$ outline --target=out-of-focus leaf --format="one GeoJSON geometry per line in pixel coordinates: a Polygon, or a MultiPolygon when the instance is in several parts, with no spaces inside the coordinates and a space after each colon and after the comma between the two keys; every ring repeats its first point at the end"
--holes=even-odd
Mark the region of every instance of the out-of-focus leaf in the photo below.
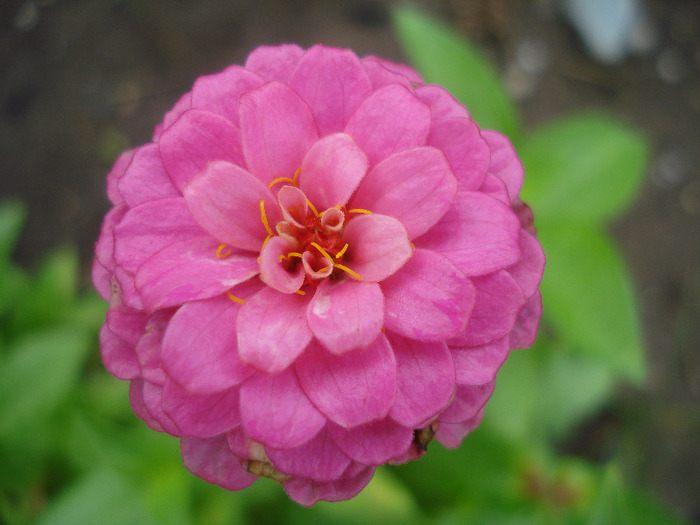
{"type": "Polygon", "coordinates": [[[427,83],[439,84],[444,87],[466,106],[475,120],[482,128],[499,130],[513,138],[518,132],[518,116],[514,103],[507,94],[497,73],[488,61],[479,51],[442,24],[414,9],[401,7],[394,11],[394,25],[403,48],[408,57],[427,83]]]}
{"type": "Polygon", "coordinates": [[[538,224],[539,236],[548,258],[548,264],[541,286],[544,300],[546,320],[554,325],[565,344],[587,358],[598,362],[611,372],[639,385],[647,374],[636,303],[631,283],[620,254],[608,236],[591,225],[563,219],[555,221],[542,221],[538,224]]]}
{"type": "Polygon", "coordinates": [[[526,181],[522,194],[523,199],[532,207],[538,220],[565,218],[600,222],[610,219],[625,209],[633,199],[642,184],[648,157],[647,142],[640,133],[607,115],[586,113],[578,113],[549,124],[528,136],[519,149],[520,155],[526,171],[526,181]]]}
{"type": "Polygon", "coordinates": [[[20,233],[25,220],[27,211],[25,206],[21,203],[17,201],[8,201],[0,204],[0,266],[7,262],[15,246],[16,241],[20,233]]]}

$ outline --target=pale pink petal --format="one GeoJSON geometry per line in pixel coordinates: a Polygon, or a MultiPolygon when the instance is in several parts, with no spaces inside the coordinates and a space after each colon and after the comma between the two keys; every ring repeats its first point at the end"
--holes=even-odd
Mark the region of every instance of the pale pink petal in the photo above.
{"type": "Polygon", "coordinates": [[[279,190],[277,194],[277,199],[284,221],[299,228],[305,228],[305,221],[309,208],[308,202],[302,190],[294,186],[284,185],[279,190]]]}
{"type": "Polygon", "coordinates": [[[239,408],[239,391],[237,387],[209,394],[195,394],[184,389],[171,380],[166,380],[163,390],[162,409],[170,417],[175,425],[186,435],[206,438],[221,434],[241,423],[239,408]]]}
{"type": "Polygon", "coordinates": [[[520,235],[520,246],[522,254],[519,260],[514,265],[509,267],[508,271],[516,280],[526,296],[529,297],[537,291],[544,272],[545,260],[545,255],[541,246],[534,236],[522,229],[520,235]]]}
{"type": "Polygon", "coordinates": [[[528,299],[517,320],[509,336],[511,349],[522,348],[526,348],[532,345],[535,340],[539,323],[542,313],[542,298],[541,294],[538,290],[528,299]]]}
{"type": "Polygon", "coordinates": [[[498,371],[508,356],[510,349],[508,337],[503,337],[485,345],[474,347],[450,347],[456,373],[456,380],[458,384],[467,385],[482,385],[493,381],[498,371]]]}
{"type": "Polygon", "coordinates": [[[134,149],[130,149],[120,154],[107,176],[107,195],[111,203],[116,206],[123,203],[124,199],[118,187],[118,180],[122,177],[134,154],[138,150],[134,149]]]}
{"type": "Polygon", "coordinates": [[[310,109],[300,97],[287,86],[278,82],[270,82],[242,96],[240,100],[240,115],[243,151],[249,170],[266,185],[280,177],[291,178],[298,168],[309,149],[319,136],[310,109]]]}
{"type": "Polygon", "coordinates": [[[312,339],[312,333],[306,318],[306,308],[311,297],[294,294],[285,294],[266,287],[249,299],[241,309],[236,323],[240,356],[243,362],[267,373],[277,373],[291,365],[304,350],[312,339]]]}
{"type": "Polygon", "coordinates": [[[352,459],[366,465],[380,465],[407,452],[413,440],[413,429],[399,424],[388,417],[382,420],[374,421],[355,427],[347,429],[329,422],[329,428],[331,435],[341,450],[352,459]]]}
{"type": "Polygon", "coordinates": [[[371,94],[372,88],[370,81],[360,61],[354,53],[348,50],[339,50],[318,45],[309,49],[303,56],[297,65],[289,84],[306,102],[312,111],[321,136],[342,130],[350,117],[365,98],[371,94]]]}
{"type": "Polygon", "coordinates": [[[522,186],[524,173],[522,164],[519,159],[516,152],[509,139],[502,134],[495,131],[486,130],[481,133],[483,137],[488,143],[491,150],[491,158],[488,172],[494,175],[505,182],[511,202],[517,198],[522,186]]]}
{"type": "Polygon", "coordinates": [[[302,264],[297,264],[292,270],[288,270],[283,266],[284,262],[281,258],[286,257],[289,252],[294,251],[294,248],[287,240],[280,236],[275,236],[266,242],[260,254],[260,278],[264,283],[278,291],[284,293],[295,293],[302,285],[305,278],[304,268],[302,264]]]}
{"type": "Polygon", "coordinates": [[[345,205],[367,172],[368,162],[366,155],[348,134],[338,133],[323,138],[314,144],[303,160],[299,177],[299,186],[308,198],[320,212],[332,207],[345,205]]]}
{"type": "Polygon", "coordinates": [[[160,152],[157,144],[151,143],[137,149],[124,173],[119,179],[117,183],[120,193],[130,208],[146,201],[162,199],[163,198],[180,196],[180,192],[174,185],[164,167],[160,152]]]}
{"type": "Polygon", "coordinates": [[[324,482],[332,481],[339,478],[350,464],[350,459],[340,450],[331,436],[327,428],[323,428],[316,436],[300,446],[288,449],[279,449],[267,448],[267,455],[277,469],[286,474],[308,478],[315,481],[324,482]]]}
{"type": "Polygon", "coordinates": [[[135,282],[137,289],[141,295],[145,308],[152,311],[161,308],[180,305],[186,302],[204,299],[224,293],[235,285],[247,280],[256,275],[260,271],[256,256],[247,252],[233,253],[222,259],[216,256],[219,242],[209,236],[175,243],[162,249],[144,263],[136,273],[135,282]]]}
{"type": "Polygon", "coordinates": [[[370,481],[374,473],[374,467],[365,467],[352,477],[345,477],[334,481],[326,482],[319,482],[300,477],[294,477],[289,480],[282,483],[285,490],[291,499],[303,506],[310,507],[320,500],[332,502],[339,501],[344,501],[352,498],[358,494],[370,481]]]}
{"type": "Polygon", "coordinates": [[[480,385],[458,385],[456,391],[455,397],[449,407],[439,416],[438,420],[441,423],[457,423],[466,421],[477,415],[479,411],[486,403],[492,394],[495,386],[495,381],[480,385]]]}
{"type": "Polygon", "coordinates": [[[190,91],[181,96],[171,109],[165,114],[162,122],[155,127],[153,135],[153,141],[157,143],[162,133],[162,132],[171,126],[180,116],[183,113],[191,108],[192,95],[190,91]]]}
{"type": "Polygon", "coordinates": [[[436,85],[425,85],[415,88],[416,96],[430,107],[433,121],[448,118],[469,118],[468,110],[450,94],[447,90],[440,86],[436,85]]]}
{"type": "Polygon", "coordinates": [[[407,337],[424,341],[433,340],[443,340],[457,335],[466,327],[475,303],[475,290],[470,281],[445,257],[438,253],[427,250],[417,249],[405,265],[397,272],[380,284],[385,297],[385,316],[384,321],[386,328],[407,337]]]}
{"type": "Polygon", "coordinates": [[[166,374],[163,368],[161,356],[163,337],[166,329],[174,313],[173,309],[166,309],[155,312],[149,316],[143,335],[136,346],[136,352],[143,377],[148,382],[162,386],[165,382],[166,378],[166,374]]]}
{"type": "Polygon", "coordinates": [[[362,64],[370,79],[374,90],[376,90],[387,85],[398,83],[410,88],[415,84],[419,85],[424,82],[418,73],[412,69],[404,65],[395,63],[375,56],[368,56],[361,59],[362,64]]]}
{"type": "Polygon", "coordinates": [[[456,448],[460,446],[464,438],[471,432],[478,427],[482,420],[485,407],[482,408],[476,415],[465,421],[458,423],[441,423],[438,428],[435,434],[435,439],[447,448],[456,448]]]}
{"type": "Polygon", "coordinates": [[[460,192],[455,199],[453,205],[436,225],[427,233],[414,241],[416,246],[436,251],[446,256],[460,270],[467,276],[484,275],[509,266],[517,261],[520,256],[519,238],[520,224],[517,217],[508,206],[488,196],[473,192],[460,192]]]}
{"type": "Polygon", "coordinates": [[[169,323],[162,343],[162,353],[165,370],[177,383],[190,392],[207,394],[222,391],[238,384],[254,373],[254,369],[243,364],[238,356],[236,321],[241,306],[224,295],[207,300],[188,303],[180,308],[169,323]]]}
{"type": "Polygon", "coordinates": [[[430,128],[430,109],[406,88],[400,85],[390,85],[376,91],[364,101],[350,119],[345,129],[354,139],[367,155],[371,166],[393,154],[406,149],[424,145],[430,128]]]}
{"type": "Polygon", "coordinates": [[[257,476],[249,473],[242,465],[239,459],[230,452],[223,435],[208,439],[202,439],[195,437],[184,437],[181,441],[181,451],[184,464],[189,471],[210,483],[218,485],[228,490],[240,490],[247,487],[257,480],[257,476]]]}
{"type": "Polygon", "coordinates": [[[245,68],[257,74],[265,80],[277,80],[285,82],[289,80],[295,67],[304,52],[299,46],[288,44],[284,44],[279,46],[261,46],[252,51],[245,62],[245,68]]]}
{"type": "Polygon", "coordinates": [[[459,180],[460,186],[460,191],[474,191],[480,187],[487,173],[490,160],[490,153],[488,144],[483,138],[477,125],[470,118],[448,118],[433,121],[426,143],[442,151],[453,171],[459,180]]]}
{"type": "Polygon", "coordinates": [[[176,186],[181,190],[194,176],[205,168],[208,163],[217,160],[226,161],[241,166],[245,166],[241,149],[241,138],[239,129],[227,119],[211,112],[193,109],[185,112],[180,117],[171,127],[164,131],[159,140],[159,147],[165,169],[176,186]]]}
{"type": "Polygon", "coordinates": [[[241,403],[241,415],[245,431],[252,439],[272,448],[290,448],[299,446],[314,437],[325,426],[325,418],[311,403],[300,387],[296,375],[291,368],[276,374],[257,373],[245,381],[240,387],[241,403]]]}
{"type": "Polygon", "coordinates": [[[384,418],[388,413],[395,400],[396,390],[396,361],[386,336],[380,335],[370,347],[365,350],[352,352],[339,356],[329,352],[316,342],[312,342],[304,353],[297,361],[295,368],[302,387],[315,406],[334,422],[344,427],[353,427],[370,421],[384,418]]]}
{"type": "Polygon", "coordinates": [[[434,226],[449,208],[457,192],[458,182],[440,150],[428,147],[420,147],[396,153],[374,166],[362,181],[351,201],[349,208],[360,208],[399,219],[405,227],[410,239],[421,235],[434,226]]]}
{"type": "Polygon", "coordinates": [[[487,276],[472,278],[472,282],[476,288],[476,303],[469,322],[465,331],[448,342],[451,346],[480,346],[505,336],[511,331],[519,314],[525,303],[525,297],[517,283],[506,271],[500,271],[487,276]]]}
{"type": "Polygon", "coordinates": [[[428,343],[420,342],[389,333],[388,337],[396,358],[397,366],[397,391],[396,400],[389,414],[392,419],[410,428],[423,428],[447,406],[455,392],[455,370],[449,350],[444,342],[428,343]]]}
{"type": "Polygon", "coordinates": [[[221,242],[246,250],[258,252],[268,233],[262,219],[261,201],[263,201],[268,226],[273,227],[282,218],[276,200],[268,188],[250,173],[233,164],[221,160],[211,163],[184,188],[184,196],[188,207],[194,218],[208,233],[221,242]]]}
{"type": "Polygon", "coordinates": [[[405,227],[395,218],[378,214],[359,214],[348,221],[343,232],[343,242],[348,243],[349,247],[343,258],[343,265],[348,267],[359,275],[363,281],[372,282],[381,281],[398,270],[411,257],[412,249],[405,227]]]}
{"type": "Polygon", "coordinates": [[[100,347],[102,359],[106,369],[113,375],[119,379],[126,380],[132,380],[140,377],[140,369],[133,344],[130,344],[113,333],[105,323],[100,331],[99,335],[100,347]]]}
{"type": "Polygon", "coordinates": [[[233,65],[218,73],[199,77],[192,88],[192,108],[206,110],[222,116],[234,124],[239,124],[239,99],[243,94],[256,88],[263,84],[264,80],[255,73],[237,65],[233,65]]]}
{"type": "Polygon", "coordinates": [[[381,332],[384,318],[384,302],[382,292],[378,284],[347,280],[339,282],[325,281],[317,289],[307,309],[307,321],[314,335],[331,353],[342,354],[355,349],[363,349],[369,346],[381,332]]]}

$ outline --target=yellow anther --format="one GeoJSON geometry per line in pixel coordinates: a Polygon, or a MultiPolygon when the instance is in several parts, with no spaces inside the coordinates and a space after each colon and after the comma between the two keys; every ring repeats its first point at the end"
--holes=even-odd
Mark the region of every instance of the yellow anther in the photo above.
{"type": "Polygon", "coordinates": [[[383,326],[381,329],[382,333],[385,333],[386,331],[386,327],[383,326]]]}
{"type": "Polygon", "coordinates": [[[294,293],[304,296],[302,295],[306,295],[306,292],[302,290],[298,290],[294,293]]]}
{"type": "Polygon", "coordinates": [[[343,255],[347,250],[349,246],[347,242],[342,249],[335,255],[336,259],[338,259],[342,257],[343,255]]]}
{"type": "Polygon", "coordinates": [[[296,257],[301,258],[303,257],[301,253],[295,252],[290,252],[286,255],[282,254],[279,256],[279,261],[281,261],[287,258],[296,257]]]}
{"type": "Polygon", "coordinates": [[[299,167],[295,172],[293,176],[292,183],[295,187],[297,184],[297,182],[300,171],[301,168],[299,167]]]}
{"type": "Polygon", "coordinates": [[[271,183],[267,186],[270,190],[276,183],[286,181],[292,184],[293,185],[295,184],[294,180],[291,179],[287,177],[279,177],[270,182],[271,183]]]}
{"type": "Polygon", "coordinates": [[[335,264],[334,263],[333,259],[328,253],[328,252],[315,242],[311,242],[310,244],[316,248],[324,257],[330,261],[331,265],[335,264]]]}
{"type": "Polygon", "coordinates": [[[260,200],[260,205],[261,219],[264,226],[269,236],[273,236],[273,232],[270,228],[267,218],[265,210],[264,200],[260,200]]]}
{"type": "Polygon", "coordinates": [[[335,263],[333,266],[348,273],[354,277],[358,280],[362,280],[361,276],[349,268],[343,265],[335,263]]]}
{"type": "Polygon", "coordinates": [[[219,258],[225,258],[231,254],[232,251],[229,247],[225,252],[224,250],[228,245],[224,243],[217,248],[216,255],[219,258]]]}
{"type": "Polygon", "coordinates": [[[320,217],[320,215],[316,209],[311,202],[307,199],[307,203],[316,217],[320,217]]]}
{"type": "Polygon", "coordinates": [[[240,304],[245,304],[245,301],[235,296],[229,292],[228,291],[226,295],[233,301],[240,304]]]}
{"type": "Polygon", "coordinates": [[[348,211],[348,213],[355,213],[372,214],[372,212],[368,210],[362,209],[351,209],[346,211],[348,211]]]}

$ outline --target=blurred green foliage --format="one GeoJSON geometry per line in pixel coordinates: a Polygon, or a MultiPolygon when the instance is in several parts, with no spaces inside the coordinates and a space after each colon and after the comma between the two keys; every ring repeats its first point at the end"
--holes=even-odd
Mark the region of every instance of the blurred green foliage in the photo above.
{"type": "Polygon", "coordinates": [[[450,524],[681,524],[681,520],[624,479],[615,461],[603,466],[556,453],[556,445],[607,403],[618,380],[640,385],[647,375],[636,300],[624,262],[605,226],[626,208],[641,185],[647,161],[647,145],[641,134],[607,115],[574,114],[527,134],[521,134],[516,108],[501,85],[498,76],[481,54],[440,24],[411,9],[397,9],[393,20],[403,48],[428,82],[444,85],[466,104],[480,125],[507,132],[521,155],[527,174],[522,198],[532,205],[548,264],[542,286],[545,308],[539,339],[531,350],[513,353],[502,370],[484,422],[456,451],[432,443],[427,457],[405,466],[380,468],[368,488],[352,501],[302,508],[291,502],[277,484],[263,478],[241,493],[230,493],[190,475],[180,463],[177,440],[150,430],[132,414],[128,401],[128,385],[109,376],[99,363],[97,337],[107,307],[94,292],[79,292],[76,251],[59,248],[32,274],[14,264],[10,258],[27,212],[19,202],[0,204],[0,522],[10,525],[195,524],[431,523],[450,524]]]}

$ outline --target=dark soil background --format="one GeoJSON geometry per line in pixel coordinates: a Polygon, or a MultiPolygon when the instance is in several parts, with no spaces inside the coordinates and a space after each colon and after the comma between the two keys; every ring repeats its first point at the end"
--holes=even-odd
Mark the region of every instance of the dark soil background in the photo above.
{"type": "MultiPolygon", "coordinates": [[[[555,0],[447,0],[415,1],[482,46],[502,72],[521,109],[527,129],[571,111],[587,108],[603,109],[642,129],[652,143],[652,161],[640,199],[612,229],[632,269],[641,306],[652,373],[642,391],[622,387],[605,413],[588,423],[562,449],[601,461],[621,454],[628,475],[692,520],[700,523],[700,206],[700,7],[698,0],[649,0],[647,6],[652,23],[647,50],[615,65],[601,65],[587,54],[579,38],[558,12],[555,0]]],[[[107,206],[104,177],[119,151],[148,141],[154,125],[199,75],[215,72],[232,63],[241,63],[257,45],[294,42],[306,47],[316,43],[352,48],[360,55],[373,54],[405,62],[390,24],[390,1],[236,0],[216,2],[177,0],[3,0],[0,4],[0,200],[14,195],[29,204],[29,218],[15,257],[30,266],[61,243],[79,246],[86,287],[93,245],[107,206]]]]}

